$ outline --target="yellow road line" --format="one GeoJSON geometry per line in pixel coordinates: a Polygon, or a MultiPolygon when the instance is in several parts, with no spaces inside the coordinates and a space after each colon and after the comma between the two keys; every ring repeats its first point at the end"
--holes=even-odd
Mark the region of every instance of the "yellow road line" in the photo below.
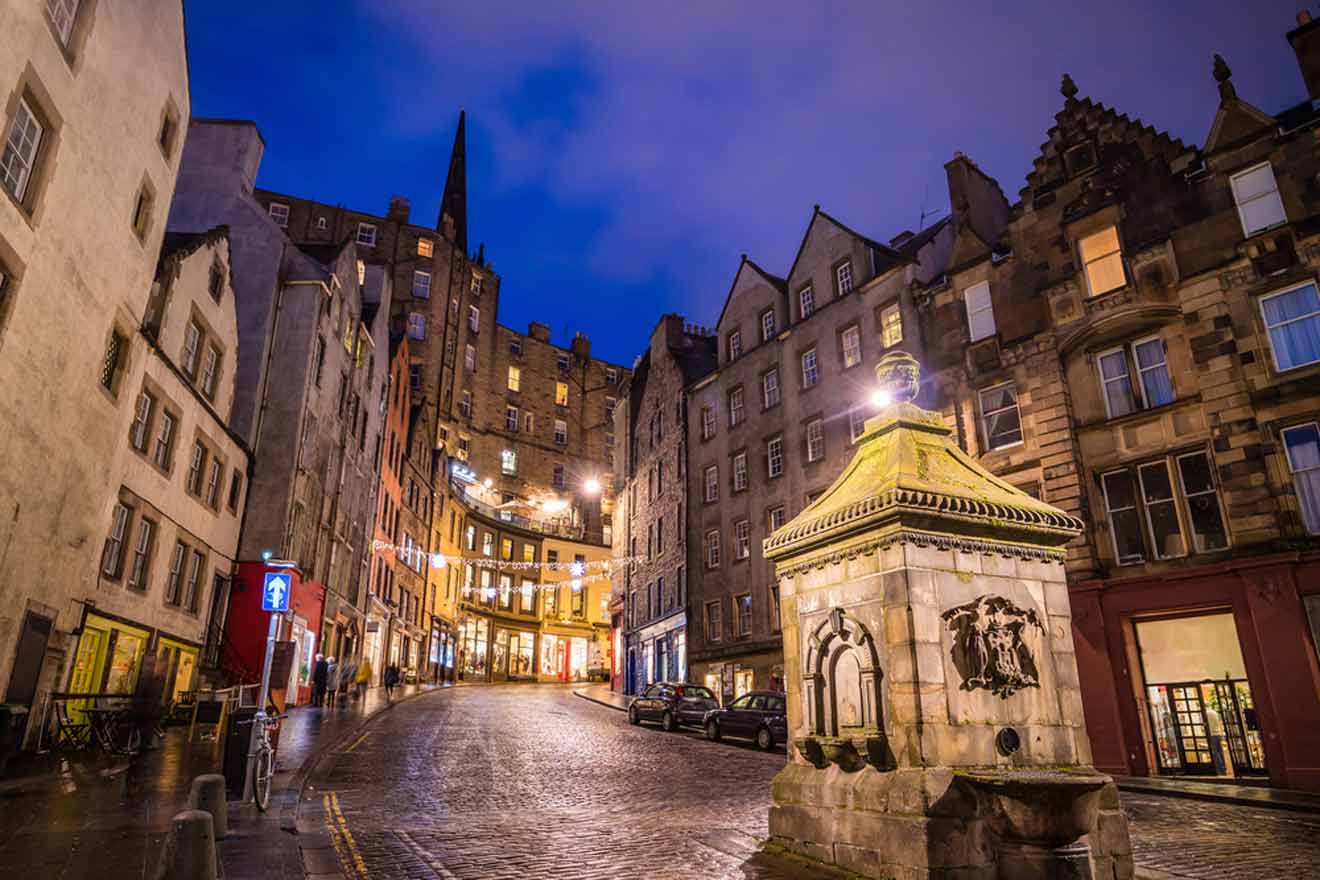
{"type": "Polygon", "coordinates": [[[367,738],[370,736],[370,732],[364,734],[343,750],[345,754],[351,752],[367,738]]]}
{"type": "Polygon", "coordinates": [[[348,868],[353,878],[367,878],[368,874],[365,862],[358,848],[339,805],[337,792],[328,792],[323,795],[323,804],[326,817],[325,822],[341,864],[348,868]]]}

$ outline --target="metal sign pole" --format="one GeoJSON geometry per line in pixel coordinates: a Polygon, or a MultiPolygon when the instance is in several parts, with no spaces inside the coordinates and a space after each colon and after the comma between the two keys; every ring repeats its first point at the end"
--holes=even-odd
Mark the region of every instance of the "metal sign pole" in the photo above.
{"type": "Polygon", "coordinates": [[[253,793],[255,762],[259,744],[259,729],[266,717],[265,711],[268,699],[274,648],[278,634],[279,622],[282,615],[278,612],[271,612],[269,626],[256,714],[253,721],[249,745],[243,796],[244,801],[250,800],[253,793]]]}

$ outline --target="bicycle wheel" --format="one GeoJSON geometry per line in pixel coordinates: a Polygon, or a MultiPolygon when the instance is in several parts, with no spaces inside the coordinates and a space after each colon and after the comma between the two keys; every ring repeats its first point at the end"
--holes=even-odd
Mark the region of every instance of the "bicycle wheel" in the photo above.
{"type": "Polygon", "coordinates": [[[269,746],[262,746],[257,753],[254,771],[254,798],[256,805],[260,811],[265,812],[269,805],[274,771],[273,764],[273,752],[269,746]]]}

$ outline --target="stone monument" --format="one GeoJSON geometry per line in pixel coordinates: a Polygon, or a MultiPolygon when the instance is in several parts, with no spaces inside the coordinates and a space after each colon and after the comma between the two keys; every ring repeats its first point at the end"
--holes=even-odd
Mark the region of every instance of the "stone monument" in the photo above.
{"type": "Polygon", "coordinates": [[[1082,521],[1024,493],[986,471],[956,445],[940,416],[915,405],[920,370],[913,356],[897,352],[884,357],[876,372],[888,403],[868,422],[854,459],[827,492],[764,542],[780,581],[791,760],[775,779],[770,822],[772,844],[868,876],[900,880],[1026,878],[1121,880],[1133,876],[1127,829],[1112,780],[1094,771],[1084,723],[1063,562],[1063,546],[1083,529],[1082,521]]]}

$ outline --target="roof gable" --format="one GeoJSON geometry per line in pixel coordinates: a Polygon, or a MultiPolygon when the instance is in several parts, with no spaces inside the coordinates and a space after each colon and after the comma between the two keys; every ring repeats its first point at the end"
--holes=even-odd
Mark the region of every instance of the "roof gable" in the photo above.
{"type": "Polygon", "coordinates": [[[896,264],[906,261],[907,257],[903,254],[854,230],[826,212],[818,204],[813,206],[813,213],[786,277],[791,280],[811,238],[816,231],[818,222],[829,223],[839,230],[876,251],[877,261],[886,260],[896,264]]]}
{"type": "Polygon", "coordinates": [[[759,282],[767,284],[782,297],[786,295],[787,286],[785,280],[766,271],[744,253],[725,300],[719,317],[716,324],[717,332],[722,332],[723,323],[730,304],[735,296],[759,282]],[[743,284],[745,278],[747,283],[743,284]]]}
{"type": "Polygon", "coordinates": [[[1221,56],[1216,53],[1213,71],[1218,84],[1221,100],[1206,141],[1205,153],[1213,153],[1220,149],[1227,149],[1258,136],[1275,125],[1275,119],[1249,103],[1238,98],[1231,80],[1231,70],[1221,56]]]}

